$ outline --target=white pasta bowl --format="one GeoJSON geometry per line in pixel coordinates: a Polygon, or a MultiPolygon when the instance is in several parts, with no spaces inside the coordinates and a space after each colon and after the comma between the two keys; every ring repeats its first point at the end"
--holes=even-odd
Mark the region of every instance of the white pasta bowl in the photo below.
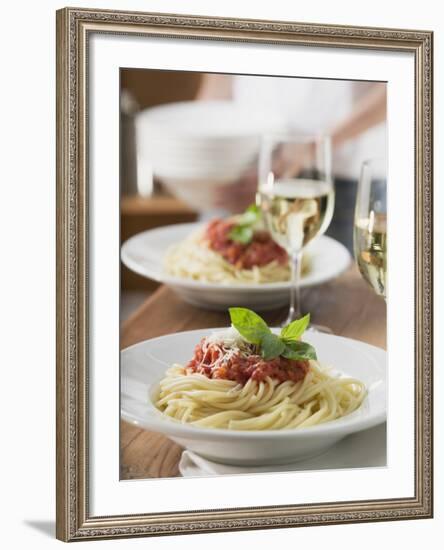
{"type": "Polygon", "coordinates": [[[263,111],[252,106],[248,108],[232,101],[186,101],[157,106],[140,112],[136,118],[138,156],[149,162],[155,176],[159,177],[170,191],[193,206],[201,209],[214,207],[214,188],[238,180],[246,169],[257,158],[261,135],[271,132],[283,131],[286,125],[281,116],[276,113],[269,113],[264,118],[263,111]]]}
{"type": "Polygon", "coordinates": [[[123,419],[145,429],[163,434],[183,447],[215,462],[244,466],[255,465],[287,464],[319,455],[348,435],[368,429],[384,422],[386,418],[386,354],[384,350],[356,340],[308,331],[303,338],[314,345],[321,364],[332,367],[336,372],[361,380],[366,386],[368,393],[359,409],[342,418],[307,428],[260,431],[237,431],[225,429],[200,428],[175,421],[164,415],[154,406],[153,399],[158,390],[159,384],[169,366],[175,363],[185,364],[193,355],[194,348],[201,338],[208,335],[214,329],[203,329],[173,334],[145,341],[123,350],[121,354],[121,415],[123,419]]]}
{"type": "MultiPolygon", "coordinates": [[[[167,273],[164,268],[165,254],[169,247],[183,241],[192,233],[203,226],[199,223],[188,223],[171,225],[142,232],[130,238],[122,245],[121,258],[124,264],[133,271],[147,278],[166,284],[184,300],[199,307],[218,310],[225,310],[231,306],[241,306],[259,310],[275,309],[289,302],[290,282],[235,284],[212,283],[173,276],[167,273]]],[[[350,256],[347,250],[342,244],[327,236],[321,236],[307,246],[310,267],[302,277],[300,283],[302,288],[322,284],[338,276],[346,270],[350,263],[350,256]]]]}

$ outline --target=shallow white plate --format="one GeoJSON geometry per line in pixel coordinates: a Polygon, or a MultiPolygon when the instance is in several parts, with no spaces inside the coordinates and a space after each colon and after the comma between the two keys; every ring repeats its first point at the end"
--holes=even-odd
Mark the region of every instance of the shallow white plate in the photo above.
{"type": "MultiPolygon", "coordinates": [[[[168,275],[163,268],[163,261],[165,253],[169,246],[180,242],[201,226],[200,222],[165,226],[137,234],[122,244],[121,255],[122,261],[128,268],[142,276],[161,282],[169,286],[186,301],[200,307],[223,310],[231,306],[242,306],[260,310],[273,309],[281,306],[289,301],[290,282],[251,284],[233,284],[228,285],[204,282],[168,275]]],[[[321,236],[306,247],[310,258],[310,271],[301,280],[301,288],[323,283],[338,276],[349,266],[350,256],[347,250],[342,244],[327,236],[321,236]]]]}
{"type": "Polygon", "coordinates": [[[123,419],[146,429],[164,434],[183,447],[213,461],[227,464],[246,465],[286,464],[320,454],[349,434],[362,431],[384,422],[386,418],[386,351],[358,341],[336,336],[312,332],[307,332],[303,339],[315,346],[320,362],[346,375],[358,378],[367,385],[368,394],[360,408],[344,418],[300,430],[244,431],[199,428],[173,421],[158,411],[151,401],[166,370],[173,363],[186,363],[193,355],[194,348],[201,338],[209,334],[213,329],[203,329],[169,335],[145,341],[124,350],[121,354],[121,414],[123,419]]]}
{"type": "Polygon", "coordinates": [[[142,137],[160,139],[165,136],[188,146],[195,144],[201,145],[220,142],[224,144],[241,137],[259,136],[266,133],[282,130],[286,125],[281,115],[276,111],[269,112],[265,118],[261,109],[251,107],[247,109],[243,106],[228,100],[210,100],[208,101],[186,101],[166,104],[149,108],[138,113],[136,120],[137,128],[142,137]]]}
{"type": "Polygon", "coordinates": [[[255,158],[259,150],[261,135],[281,130],[286,126],[281,116],[276,113],[269,113],[266,118],[259,109],[246,109],[231,101],[188,101],[157,106],[140,112],[136,118],[138,153],[150,160],[154,174],[163,179],[170,189],[183,198],[202,204],[198,191],[218,182],[235,181],[255,158]],[[193,190],[187,188],[187,194],[181,193],[183,187],[189,188],[189,181],[200,181],[199,189],[193,190]]]}

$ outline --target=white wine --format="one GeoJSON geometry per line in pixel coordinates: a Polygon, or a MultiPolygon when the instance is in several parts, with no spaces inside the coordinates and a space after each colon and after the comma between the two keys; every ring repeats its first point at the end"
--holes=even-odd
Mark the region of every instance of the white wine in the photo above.
{"type": "Polygon", "coordinates": [[[354,240],[354,245],[355,255],[360,272],[364,278],[371,286],[377,294],[386,297],[387,246],[386,214],[377,214],[371,212],[369,218],[358,219],[355,223],[354,240]]]}
{"type": "Polygon", "coordinates": [[[261,189],[259,198],[266,225],[274,240],[290,253],[297,253],[312,239],[326,230],[331,220],[334,207],[334,189],[332,184],[324,181],[304,179],[286,179],[275,181],[271,187],[265,186],[261,189]]]}

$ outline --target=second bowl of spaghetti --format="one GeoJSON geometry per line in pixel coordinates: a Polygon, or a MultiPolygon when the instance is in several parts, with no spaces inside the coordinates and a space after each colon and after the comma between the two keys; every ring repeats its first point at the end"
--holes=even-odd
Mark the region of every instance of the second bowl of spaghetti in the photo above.
{"type": "MultiPolygon", "coordinates": [[[[277,246],[265,232],[257,231],[248,245],[238,242],[229,242],[231,220],[214,220],[208,223],[192,223],[171,225],[148,230],[131,237],[122,245],[121,256],[123,263],[131,270],[147,278],[166,284],[184,300],[196,306],[225,311],[232,303],[260,310],[274,309],[288,303],[290,285],[288,264],[285,252],[277,246]]],[[[307,246],[306,255],[302,262],[301,287],[317,285],[339,276],[350,265],[350,255],[343,245],[330,237],[322,235],[307,246]]]]}

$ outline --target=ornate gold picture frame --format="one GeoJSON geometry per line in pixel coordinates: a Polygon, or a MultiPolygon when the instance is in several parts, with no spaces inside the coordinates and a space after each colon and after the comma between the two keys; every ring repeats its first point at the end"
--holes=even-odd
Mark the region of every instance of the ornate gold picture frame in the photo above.
{"type": "Polygon", "coordinates": [[[196,533],[342,523],[430,518],[433,510],[432,473],[432,260],[432,61],[433,33],[422,31],[247,20],[66,8],[57,12],[57,522],[57,538],[66,541],[105,538],[196,533]],[[88,218],[94,214],[88,200],[88,40],[93,33],[144,36],[251,43],[300,45],[412,53],[415,61],[415,354],[415,461],[414,497],[363,501],[171,512],[162,510],[152,514],[93,517],[89,511],[88,398],[88,218]]]}

